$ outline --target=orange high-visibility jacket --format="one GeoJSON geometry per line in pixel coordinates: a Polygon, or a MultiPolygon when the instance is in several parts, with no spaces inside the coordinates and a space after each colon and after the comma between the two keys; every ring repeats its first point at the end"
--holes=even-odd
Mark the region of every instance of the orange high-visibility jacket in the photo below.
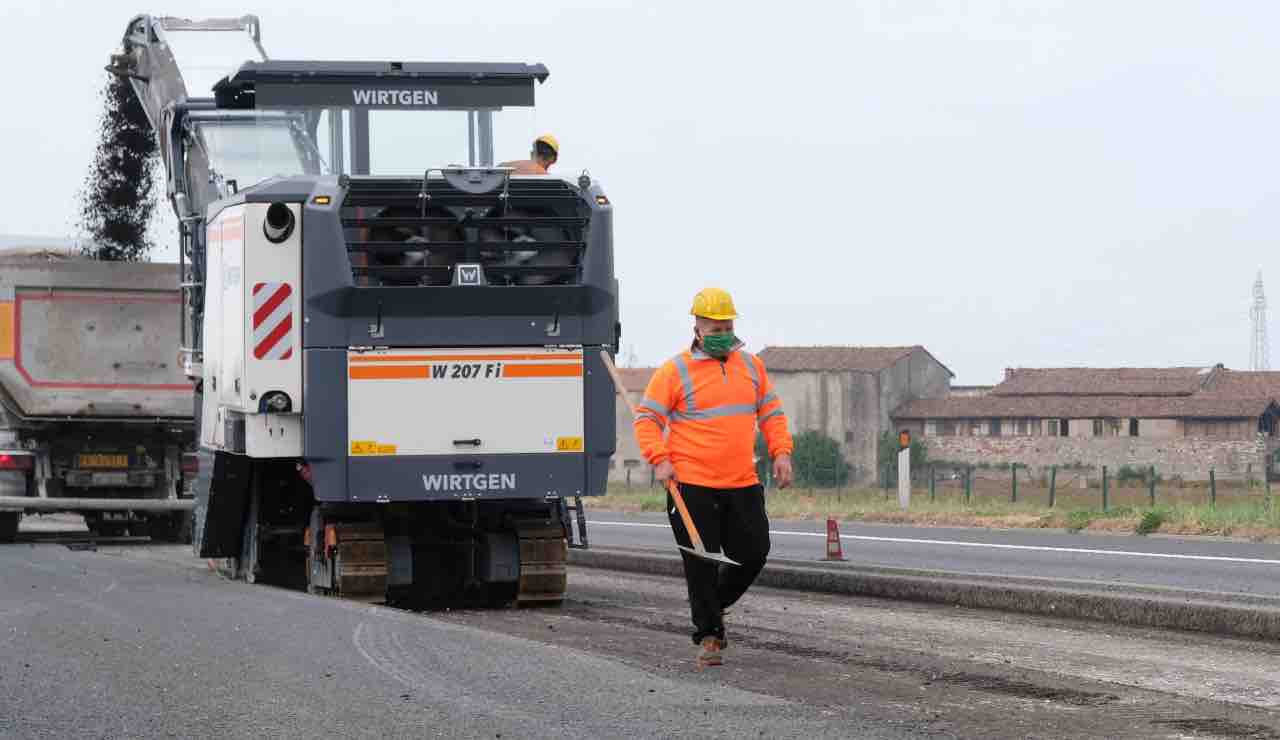
{"type": "Polygon", "coordinates": [[[761,359],[739,348],[731,352],[724,360],[718,360],[693,347],[663,364],[649,380],[634,426],[640,449],[653,466],[670,459],[679,482],[716,488],[739,488],[759,483],[753,459],[757,424],[765,437],[770,458],[792,453],[793,443],[782,407],[761,359]]]}

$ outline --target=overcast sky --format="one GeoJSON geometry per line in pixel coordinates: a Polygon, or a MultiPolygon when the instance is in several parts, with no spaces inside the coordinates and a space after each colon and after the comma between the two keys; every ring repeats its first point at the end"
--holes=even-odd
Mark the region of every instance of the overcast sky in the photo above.
{"type": "MultiPolygon", "coordinates": [[[[772,344],[925,345],[966,384],[995,382],[1005,366],[1248,365],[1250,287],[1259,268],[1280,297],[1278,153],[1280,47],[1274,43],[1280,4],[1269,2],[984,2],[934,1],[741,3],[385,2],[276,1],[258,6],[179,2],[149,12],[196,17],[260,13],[264,45],[274,58],[544,62],[552,76],[538,91],[537,128],[554,132],[564,147],[556,173],[570,176],[587,167],[614,201],[625,341],[641,364],[661,361],[686,342],[689,298],[704,284],[729,288],[743,315],[737,331],[753,350],[772,344]]],[[[10,31],[0,52],[8,103],[0,122],[0,232],[60,236],[74,231],[76,194],[92,157],[105,64],[138,6],[130,2],[6,3],[0,21],[10,31]]],[[[165,243],[154,258],[177,258],[165,243]]]]}

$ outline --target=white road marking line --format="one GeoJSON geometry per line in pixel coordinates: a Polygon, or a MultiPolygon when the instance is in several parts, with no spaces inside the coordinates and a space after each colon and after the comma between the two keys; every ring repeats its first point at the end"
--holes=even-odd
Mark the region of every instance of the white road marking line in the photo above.
{"type": "MultiPolygon", "coordinates": [[[[1004,544],[942,540],[883,537],[852,535],[841,535],[841,540],[847,540],[983,548],[1071,553],[1093,555],[1106,555],[1223,562],[1269,565],[1280,565],[1280,559],[1265,559],[1219,556],[1143,552],[1116,550],[1004,544]]],[[[588,520],[590,525],[659,528],[669,528],[668,524],[588,520]]],[[[781,535],[825,538],[827,533],[778,530],[770,530],[770,535],[781,535]]]]}

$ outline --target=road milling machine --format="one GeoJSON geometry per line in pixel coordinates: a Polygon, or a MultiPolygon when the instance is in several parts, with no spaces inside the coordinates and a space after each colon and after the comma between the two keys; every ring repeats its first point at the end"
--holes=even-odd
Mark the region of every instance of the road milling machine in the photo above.
{"type": "Polygon", "coordinates": [[[549,70],[540,64],[285,61],[266,58],[255,16],[200,21],[141,15],[131,21],[108,69],[131,80],[160,141],[170,201],[180,223],[185,315],[181,363],[194,383],[200,462],[195,484],[195,548],[200,557],[223,558],[238,575],[356,599],[405,603],[480,599],[495,603],[562,600],[568,547],[586,545],[581,498],[603,493],[615,441],[615,394],[601,354],[616,351],[619,335],[610,200],[586,172],[570,181],[553,176],[518,176],[494,164],[495,132],[521,124],[549,70]]]}

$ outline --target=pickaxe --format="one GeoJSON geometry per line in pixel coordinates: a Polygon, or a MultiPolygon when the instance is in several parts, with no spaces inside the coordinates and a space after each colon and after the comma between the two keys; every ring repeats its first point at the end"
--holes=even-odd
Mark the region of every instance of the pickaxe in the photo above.
{"type": "MultiPolygon", "coordinates": [[[[692,547],[677,545],[679,549],[697,557],[716,562],[725,563],[736,566],[741,564],[718,552],[707,551],[695,525],[678,486],[673,479],[667,479],[664,484],[677,509],[686,530],[689,535],[692,547]]],[[[636,406],[628,395],[616,366],[608,352],[602,351],[600,356],[613,381],[618,394],[625,402],[633,418],[638,416],[636,406]]]]}

